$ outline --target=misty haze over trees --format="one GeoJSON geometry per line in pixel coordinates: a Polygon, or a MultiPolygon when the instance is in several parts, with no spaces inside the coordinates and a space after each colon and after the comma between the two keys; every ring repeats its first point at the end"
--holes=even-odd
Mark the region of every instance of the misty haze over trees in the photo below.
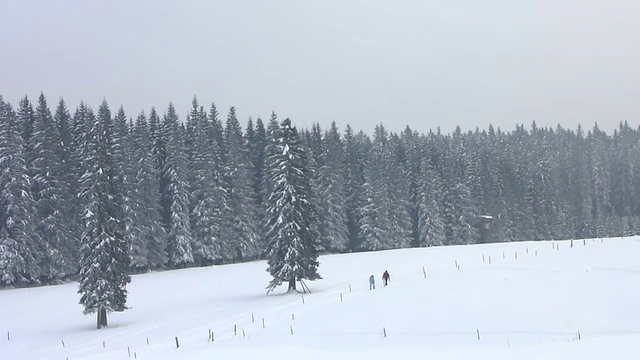
{"type": "Polygon", "coordinates": [[[195,99],[186,119],[179,117],[171,103],[166,110],[129,115],[121,108],[113,112],[105,100],[95,112],[84,102],[71,111],[62,99],[51,109],[42,94],[35,104],[26,97],[15,107],[0,98],[0,287],[48,284],[79,276],[82,297],[87,312],[122,311],[125,299],[124,286],[130,281],[129,274],[155,270],[230,263],[269,258],[274,286],[289,280],[278,263],[276,233],[286,231],[275,217],[287,213],[291,221],[300,221],[304,229],[297,235],[308,242],[300,251],[311,253],[299,263],[301,274],[317,279],[317,252],[333,253],[480,243],[479,216],[488,214],[494,218],[486,239],[491,242],[529,240],[584,238],[640,234],[640,131],[623,122],[611,136],[595,128],[571,130],[519,126],[507,132],[496,129],[419,134],[408,128],[400,134],[390,133],[380,123],[371,136],[347,126],[341,133],[336,124],[324,129],[315,124],[311,129],[288,129],[288,147],[275,144],[290,121],[273,115],[268,119],[250,119],[243,129],[232,108],[222,117],[214,105],[205,108],[195,99]],[[288,210],[282,201],[298,197],[306,202],[298,208],[288,210]],[[109,279],[110,289],[94,289],[97,279],[109,279]],[[107,303],[97,298],[101,291],[109,294],[107,303]]]}

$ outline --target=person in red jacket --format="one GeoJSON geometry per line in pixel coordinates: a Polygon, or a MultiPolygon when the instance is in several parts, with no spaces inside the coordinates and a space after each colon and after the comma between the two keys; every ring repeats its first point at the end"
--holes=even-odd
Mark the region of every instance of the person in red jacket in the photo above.
{"type": "Polygon", "coordinates": [[[390,280],[390,276],[387,270],[386,269],[382,276],[384,286],[387,286],[390,280]]]}

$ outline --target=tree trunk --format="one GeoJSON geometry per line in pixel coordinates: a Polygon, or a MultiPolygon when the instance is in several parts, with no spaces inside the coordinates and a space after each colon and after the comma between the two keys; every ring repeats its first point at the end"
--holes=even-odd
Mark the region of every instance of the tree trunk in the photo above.
{"type": "Polygon", "coordinates": [[[101,329],[103,326],[106,327],[108,326],[107,318],[107,314],[106,309],[102,308],[98,308],[100,309],[97,312],[97,329],[101,329]]]}
{"type": "Polygon", "coordinates": [[[289,283],[288,292],[292,291],[296,291],[296,282],[295,278],[293,278],[289,280],[289,283]]]}

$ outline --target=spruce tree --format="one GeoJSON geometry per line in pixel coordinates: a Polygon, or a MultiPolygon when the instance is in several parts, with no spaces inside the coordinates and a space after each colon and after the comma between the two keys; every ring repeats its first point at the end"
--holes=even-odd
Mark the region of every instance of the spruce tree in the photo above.
{"type": "Polygon", "coordinates": [[[220,166],[215,146],[211,139],[211,123],[194,97],[193,106],[189,115],[188,131],[191,138],[188,144],[190,151],[189,167],[190,179],[190,199],[194,260],[197,264],[204,265],[219,263],[222,259],[222,242],[220,238],[224,198],[224,194],[216,183],[217,177],[217,170],[220,166]]]}
{"type": "Polygon", "coordinates": [[[422,174],[420,182],[420,189],[416,201],[418,221],[417,228],[417,246],[423,247],[434,246],[442,246],[445,242],[444,225],[441,206],[442,202],[442,182],[439,175],[431,166],[430,162],[424,158],[422,166],[422,174]]]}
{"type": "Polygon", "coordinates": [[[31,195],[30,179],[23,151],[23,143],[20,133],[20,127],[15,114],[9,104],[4,102],[0,95],[0,170],[0,223],[0,287],[11,286],[23,286],[33,284],[37,284],[41,271],[36,260],[36,253],[41,250],[41,240],[36,232],[32,231],[34,215],[36,211],[36,205],[31,195]]]}
{"type": "Polygon", "coordinates": [[[296,281],[321,279],[317,269],[319,264],[317,260],[319,245],[317,229],[314,223],[315,214],[312,208],[310,182],[308,171],[305,167],[306,161],[305,150],[301,147],[296,128],[292,127],[291,121],[287,118],[281,124],[280,129],[273,132],[273,144],[269,152],[269,165],[270,181],[272,188],[268,201],[268,217],[266,225],[268,245],[266,250],[268,266],[267,270],[273,278],[267,287],[269,293],[284,282],[288,284],[288,291],[296,291],[296,281]]]}
{"type": "MultiPolygon", "coordinates": [[[[254,175],[253,187],[254,191],[254,197],[256,201],[257,218],[258,224],[264,224],[265,220],[267,191],[266,156],[268,141],[266,130],[262,120],[259,117],[256,121],[254,129],[251,123],[248,122],[246,134],[254,175]]],[[[265,242],[264,227],[259,225],[259,242],[258,246],[259,250],[259,256],[263,257],[263,253],[266,246],[265,242]]]]}
{"type": "Polygon", "coordinates": [[[114,311],[120,312],[125,310],[127,296],[126,285],[131,281],[128,273],[130,262],[128,252],[129,247],[124,237],[124,227],[122,219],[122,196],[119,180],[118,166],[114,161],[113,153],[118,154],[120,150],[116,140],[114,125],[108,105],[104,100],[96,117],[88,111],[87,133],[82,148],[82,166],[84,173],[81,178],[80,196],[83,200],[83,218],[85,229],[81,239],[80,279],[79,284],[80,302],[84,307],[84,314],[97,313],[97,329],[108,325],[107,314],[114,311]]]}
{"type": "Polygon", "coordinates": [[[347,250],[353,251],[359,248],[361,243],[360,232],[361,212],[364,205],[364,190],[363,192],[365,157],[362,145],[355,136],[351,127],[347,125],[344,136],[344,158],[343,162],[345,190],[345,208],[348,243],[347,250]]]}
{"type": "Polygon", "coordinates": [[[47,104],[45,97],[41,92],[35,112],[35,121],[33,129],[33,136],[29,139],[31,152],[29,155],[32,168],[32,187],[33,197],[37,205],[36,226],[35,230],[45,242],[45,250],[42,254],[41,265],[43,272],[43,280],[49,283],[58,281],[67,275],[77,273],[77,263],[72,249],[73,243],[72,223],[62,215],[67,212],[68,203],[64,197],[68,192],[59,180],[62,171],[60,167],[64,159],[58,158],[58,150],[61,142],[57,136],[53,117],[47,104]]]}
{"type": "Polygon", "coordinates": [[[158,151],[165,156],[160,161],[163,165],[160,175],[160,188],[162,199],[164,220],[164,225],[168,235],[168,252],[169,262],[173,267],[181,268],[193,263],[193,254],[190,223],[189,212],[188,185],[186,181],[186,171],[187,161],[183,145],[183,129],[179,122],[178,117],[171,102],[164,117],[159,138],[165,146],[158,151]]]}
{"type": "Polygon", "coordinates": [[[323,223],[319,227],[321,242],[324,249],[330,252],[343,252],[347,250],[349,245],[345,182],[344,177],[344,148],[335,122],[333,122],[330,129],[324,136],[324,149],[321,155],[321,166],[318,171],[317,185],[318,211],[321,215],[317,218],[323,223]]]}
{"type": "Polygon", "coordinates": [[[160,214],[160,196],[158,180],[158,172],[154,165],[148,123],[144,113],[140,113],[135,122],[131,135],[130,149],[131,159],[130,166],[126,173],[125,223],[127,227],[127,239],[130,245],[131,269],[137,272],[163,268],[167,261],[166,251],[167,235],[162,226],[160,214]]]}
{"type": "Polygon", "coordinates": [[[74,150],[74,129],[73,120],[68,110],[64,100],[60,98],[54,115],[55,131],[54,139],[56,144],[55,149],[58,166],[57,183],[59,187],[60,199],[62,199],[62,205],[58,210],[60,213],[62,223],[66,225],[66,237],[62,251],[66,259],[66,264],[74,264],[68,268],[78,271],[77,267],[79,256],[78,252],[80,247],[79,241],[83,230],[80,218],[80,205],[77,193],[79,186],[79,177],[76,172],[79,166],[74,150]]]}
{"type": "Polygon", "coordinates": [[[400,178],[402,174],[400,163],[395,153],[399,140],[391,138],[382,124],[376,126],[373,143],[366,166],[365,173],[366,182],[363,186],[365,191],[366,201],[361,210],[361,220],[360,237],[363,241],[360,245],[361,250],[373,251],[407,247],[411,242],[411,225],[405,195],[407,191],[405,185],[400,178]]]}
{"type": "Polygon", "coordinates": [[[231,246],[233,253],[226,255],[236,261],[243,261],[243,259],[256,259],[259,254],[259,226],[256,208],[255,192],[253,188],[254,180],[254,174],[249,152],[238,120],[235,114],[235,109],[231,107],[226,123],[224,134],[225,154],[224,170],[228,210],[224,224],[224,238],[231,246]]]}

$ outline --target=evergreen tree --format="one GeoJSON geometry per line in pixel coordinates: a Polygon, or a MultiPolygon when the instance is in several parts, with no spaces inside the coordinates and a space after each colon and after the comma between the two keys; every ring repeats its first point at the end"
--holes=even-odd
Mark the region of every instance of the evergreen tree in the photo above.
{"type": "Polygon", "coordinates": [[[362,145],[355,136],[351,127],[347,125],[344,136],[344,161],[345,203],[345,209],[347,225],[348,247],[348,251],[353,251],[359,248],[361,243],[360,232],[361,211],[364,204],[364,191],[363,193],[365,157],[362,145]]]}
{"type": "Polygon", "coordinates": [[[420,181],[421,177],[422,155],[422,148],[420,142],[419,136],[417,132],[413,131],[407,126],[401,137],[402,142],[401,144],[404,154],[402,161],[403,169],[403,174],[407,182],[408,190],[406,197],[411,224],[411,245],[415,247],[420,245],[419,234],[420,221],[419,211],[420,181]]]}
{"type": "Polygon", "coordinates": [[[239,261],[246,259],[256,259],[259,255],[259,228],[257,212],[255,206],[256,202],[253,189],[254,175],[249,152],[245,142],[239,122],[235,114],[235,109],[231,107],[227,120],[224,133],[225,157],[224,169],[228,211],[224,224],[224,238],[231,246],[234,251],[234,256],[228,255],[232,259],[239,261]]]}
{"type": "Polygon", "coordinates": [[[125,218],[130,249],[131,267],[133,271],[138,272],[162,268],[167,262],[166,248],[167,244],[167,236],[162,225],[160,214],[160,196],[158,178],[158,173],[153,160],[151,138],[145,113],[140,113],[136,120],[131,137],[131,166],[127,174],[125,218]]]}
{"type": "Polygon", "coordinates": [[[441,207],[442,199],[442,185],[440,177],[432,168],[428,160],[424,159],[422,167],[423,174],[420,183],[420,191],[417,195],[417,214],[418,218],[417,233],[417,246],[423,247],[434,246],[442,246],[446,241],[441,207]]]}
{"type": "Polygon", "coordinates": [[[160,156],[159,164],[163,165],[160,172],[160,190],[164,225],[168,235],[168,259],[170,264],[175,267],[184,267],[194,262],[193,255],[189,213],[188,192],[188,186],[186,182],[186,171],[187,161],[183,146],[183,130],[179,123],[178,117],[171,102],[164,117],[161,130],[158,137],[159,146],[157,151],[160,156]]]}
{"type": "Polygon", "coordinates": [[[0,287],[9,286],[23,286],[37,283],[41,273],[40,267],[36,260],[36,253],[41,250],[42,242],[37,233],[32,231],[34,215],[36,208],[31,193],[30,179],[23,151],[23,143],[20,133],[20,127],[15,114],[9,104],[4,102],[0,95],[0,260],[0,287]]]}
{"type": "Polygon", "coordinates": [[[317,260],[319,247],[318,235],[314,220],[315,216],[310,197],[311,193],[308,171],[305,167],[306,161],[305,150],[301,147],[296,128],[292,127],[291,122],[288,118],[282,122],[279,130],[273,134],[274,145],[270,147],[269,158],[270,182],[273,186],[268,202],[267,236],[268,242],[267,253],[268,271],[273,278],[267,288],[269,292],[284,282],[288,283],[288,291],[296,291],[296,281],[321,279],[317,269],[319,264],[317,260]]]}
{"type": "Polygon", "coordinates": [[[61,160],[58,156],[57,150],[60,146],[60,141],[56,136],[54,120],[47,104],[46,98],[41,94],[36,108],[33,135],[29,140],[32,153],[28,154],[32,168],[32,190],[37,209],[35,230],[45,242],[45,249],[40,260],[43,273],[43,281],[48,282],[57,281],[69,274],[76,274],[78,270],[73,247],[73,235],[70,221],[63,216],[68,205],[63,196],[69,193],[58,179],[61,174],[61,160]]]}
{"type": "Polygon", "coordinates": [[[318,212],[322,214],[317,218],[322,222],[319,227],[321,243],[326,250],[330,252],[342,252],[346,251],[349,245],[347,213],[345,195],[346,196],[343,165],[344,163],[344,151],[342,142],[335,122],[333,122],[329,131],[325,134],[324,139],[325,144],[323,152],[321,156],[321,166],[319,170],[317,183],[318,189],[318,212]]]}
{"type": "Polygon", "coordinates": [[[25,149],[24,150],[26,155],[27,167],[31,168],[31,159],[33,151],[33,145],[32,138],[34,133],[35,123],[35,113],[32,104],[26,95],[20,102],[17,113],[19,124],[20,122],[20,131],[25,149]]]}
{"type": "Polygon", "coordinates": [[[360,237],[362,241],[360,246],[362,250],[382,250],[407,247],[411,242],[411,227],[407,204],[405,200],[406,188],[400,179],[402,173],[396,152],[399,139],[391,141],[388,133],[382,125],[376,125],[373,144],[365,171],[365,177],[366,181],[364,185],[366,200],[365,204],[361,211],[361,228],[360,237]]]}
{"type": "Polygon", "coordinates": [[[115,141],[114,126],[108,104],[104,100],[99,109],[97,119],[89,112],[88,132],[82,147],[82,165],[84,173],[81,179],[81,188],[80,195],[83,200],[83,217],[85,229],[81,239],[81,250],[79,291],[81,295],[80,302],[84,307],[84,314],[97,313],[97,329],[108,325],[107,314],[114,311],[125,311],[127,294],[126,285],[131,281],[128,274],[129,266],[128,245],[124,238],[124,228],[122,218],[122,195],[119,183],[118,165],[114,163],[113,153],[120,153],[119,144],[115,141]]]}
{"type": "Polygon", "coordinates": [[[64,100],[60,99],[54,115],[55,131],[54,140],[57,145],[55,147],[57,166],[58,172],[56,176],[59,188],[60,198],[63,203],[59,209],[61,220],[66,227],[66,237],[62,251],[65,257],[65,262],[71,265],[68,271],[75,270],[77,273],[77,266],[79,257],[80,239],[83,230],[82,223],[80,219],[80,203],[77,194],[77,190],[79,187],[79,178],[77,171],[80,166],[75,155],[74,128],[73,120],[68,110],[64,100]]]}
{"type": "MultiPolygon", "coordinates": [[[[267,133],[263,121],[258,117],[255,126],[255,130],[250,122],[247,127],[246,136],[253,168],[254,176],[253,186],[258,220],[258,224],[264,224],[265,221],[267,191],[267,173],[266,154],[268,143],[267,133]]],[[[265,241],[264,227],[260,226],[258,230],[259,234],[259,246],[260,256],[263,256],[263,252],[266,246],[265,241]]]]}
{"type": "Polygon", "coordinates": [[[207,265],[222,261],[223,245],[220,237],[225,198],[224,191],[218,183],[220,164],[217,156],[215,143],[211,133],[211,123],[202,109],[198,105],[195,97],[192,109],[189,116],[191,143],[190,170],[191,178],[190,182],[192,230],[194,255],[194,259],[198,264],[207,265]]]}
{"type": "Polygon", "coordinates": [[[457,127],[450,141],[449,155],[446,160],[445,183],[445,189],[443,195],[443,216],[445,229],[446,243],[448,245],[470,244],[476,242],[478,238],[477,230],[474,226],[477,212],[473,203],[472,193],[470,183],[467,154],[467,150],[464,137],[459,127],[457,127]]]}

